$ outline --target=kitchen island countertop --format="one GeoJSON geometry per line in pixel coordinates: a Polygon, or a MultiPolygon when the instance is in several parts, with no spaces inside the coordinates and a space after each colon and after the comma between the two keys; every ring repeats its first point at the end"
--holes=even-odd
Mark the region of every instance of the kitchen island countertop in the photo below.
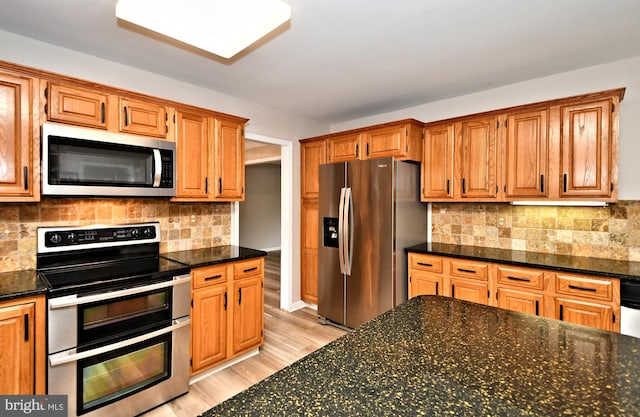
{"type": "Polygon", "coordinates": [[[226,245],[222,246],[212,247],[207,248],[170,252],[161,254],[162,257],[178,262],[193,268],[221,263],[237,261],[266,256],[268,254],[264,251],[233,245],[226,245]]]}
{"type": "Polygon", "coordinates": [[[203,417],[224,416],[413,416],[417,415],[494,416],[590,416],[594,415],[623,416],[640,415],[640,339],[445,297],[419,296],[389,311],[204,413],[203,417]]]}
{"type": "Polygon", "coordinates": [[[560,271],[602,276],[623,279],[640,282],[640,262],[636,262],[589,257],[550,254],[484,247],[425,242],[405,249],[405,252],[437,255],[491,262],[496,262],[514,265],[548,269],[560,271]]]}

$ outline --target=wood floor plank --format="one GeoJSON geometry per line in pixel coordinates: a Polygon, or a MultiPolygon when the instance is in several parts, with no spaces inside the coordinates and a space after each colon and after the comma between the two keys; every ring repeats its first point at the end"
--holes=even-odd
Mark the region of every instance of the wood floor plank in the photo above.
{"type": "Polygon", "coordinates": [[[142,417],[195,417],[219,403],[233,396],[281,369],[343,335],[345,331],[334,327],[320,324],[317,319],[317,312],[309,307],[290,313],[280,310],[280,251],[272,251],[265,259],[265,321],[265,342],[259,354],[226,368],[191,385],[189,393],[145,413],[142,417]]]}

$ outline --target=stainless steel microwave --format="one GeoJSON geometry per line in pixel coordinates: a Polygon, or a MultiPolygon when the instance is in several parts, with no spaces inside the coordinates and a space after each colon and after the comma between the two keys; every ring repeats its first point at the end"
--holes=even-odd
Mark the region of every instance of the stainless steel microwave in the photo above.
{"type": "Polygon", "coordinates": [[[44,123],[42,129],[42,196],[108,196],[173,197],[176,192],[176,184],[175,143],[159,139],[63,125],[44,123]]]}

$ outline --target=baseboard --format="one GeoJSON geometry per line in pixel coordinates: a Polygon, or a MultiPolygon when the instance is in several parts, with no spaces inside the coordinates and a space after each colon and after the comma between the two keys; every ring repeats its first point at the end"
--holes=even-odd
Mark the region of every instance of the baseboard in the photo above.
{"type": "Polygon", "coordinates": [[[248,358],[259,354],[259,347],[252,350],[232,359],[217,366],[208,370],[198,374],[191,377],[189,381],[189,385],[193,385],[193,384],[210,376],[224,369],[234,365],[248,358]]]}
{"type": "Polygon", "coordinates": [[[317,305],[309,303],[302,301],[297,301],[289,306],[287,309],[288,312],[292,312],[305,308],[310,308],[314,310],[317,310],[317,305]]]}
{"type": "Polygon", "coordinates": [[[263,248],[259,250],[261,250],[267,252],[275,251],[279,251],[281,250],[281,246],[276,246],[278,247],[263,248]]]}

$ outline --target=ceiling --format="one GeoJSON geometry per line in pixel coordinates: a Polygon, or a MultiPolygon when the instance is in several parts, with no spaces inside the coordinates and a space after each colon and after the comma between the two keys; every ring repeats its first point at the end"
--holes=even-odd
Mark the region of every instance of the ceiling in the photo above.
{"type": "Polygon", "coordinates": [[[143,32],[114,18],[116,0],[0,0],[0,29],[40,40],[180,80],[287,112],[302,117],[329,123],[336,123],[594,65],[640,56],[640,1],[636,0],[400,0],[285,0],[292,8],[291,22],[230,61],[143,32]]]}

